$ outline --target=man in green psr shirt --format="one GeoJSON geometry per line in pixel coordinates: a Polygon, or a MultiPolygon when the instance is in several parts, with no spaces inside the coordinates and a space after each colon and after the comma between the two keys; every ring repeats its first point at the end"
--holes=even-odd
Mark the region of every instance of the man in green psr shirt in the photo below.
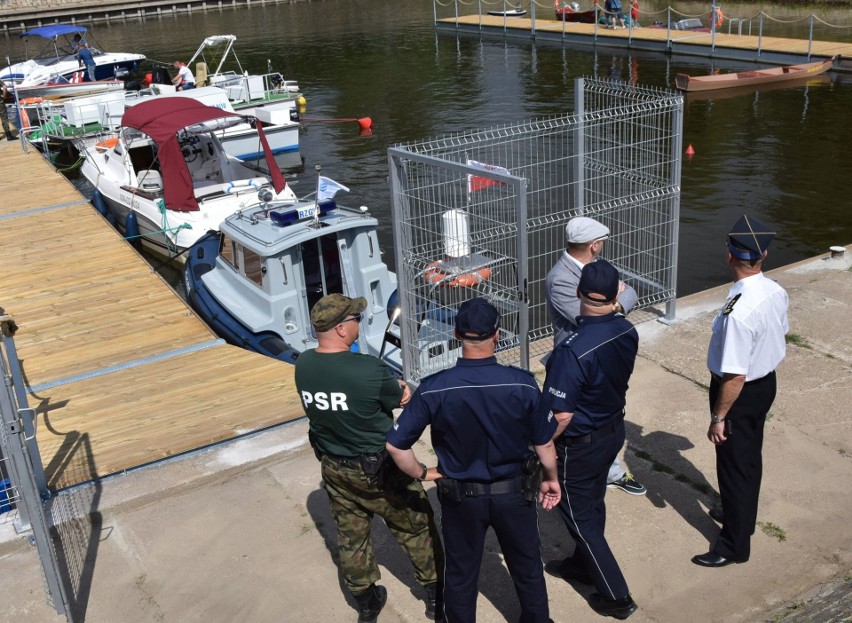
{"type": "Polygon", "coordinates": [[[296,363],[295,382],[310,425],[311,442],[320,459],[323,482],[337,526],[340,561],[345,582],[358,604],[359,623],[373,623],[387,600],[387,590],[375,583],[380,577],[370,538],[371,522],[375,513],[382,517],[411,560],[417,579],[426,591],[426,617],[438,618],[440,596],[438,570],[443,570],[443,553],[431,506],[421,483],[400,471],[385,453],[386,436],[393,423],[393,409],[405,403],[410,396],[407,386],[394,378],[386,365],[377,358],[349,350],[359,335],[359,324],[367,305],[366,299],[329,294],[316,303],[311,312],[311,320],[317,335],[318,348],[301,353],[296,363]]]}

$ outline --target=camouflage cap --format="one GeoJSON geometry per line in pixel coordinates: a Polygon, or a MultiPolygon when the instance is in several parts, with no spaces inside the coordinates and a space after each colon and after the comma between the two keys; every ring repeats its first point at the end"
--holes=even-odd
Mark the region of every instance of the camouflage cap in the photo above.
{"type": "Polygon", "coordinates": [[[334,293],[325,296],[318,301],[311,310],[311,321],[316,330],[320,332],[328,331],[352,314],[359,314],[367,309],[367,299],[362,297],[350,298],[338,293],[334,293]]]}

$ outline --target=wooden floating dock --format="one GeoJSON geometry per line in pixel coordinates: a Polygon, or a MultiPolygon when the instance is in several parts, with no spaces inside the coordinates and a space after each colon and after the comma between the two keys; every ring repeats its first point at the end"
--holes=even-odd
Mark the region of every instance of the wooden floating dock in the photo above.
{"type": "Polygon", "coordinates": [[[553,19],[507,18],[475,14],[453,18],[440,19],[435,23],[438,31],[554,41],[580,46],[656,51],[665,53],[733,60],[744,60],[768,64],[785,65],[796,64],[841,56],[832,69],[852,72],[852,44],[840,42],[812,41],[774,37],[674,30],[647,27],[611,30],[599,24],[572,23],[553,19]]]}
{"type": "Polygon", "coordinates": [[[15,344],[27,387],[29,406],[37,409],[37,440],[49,489],[56,490],[102,477],[292,420],[304,415],[295,389],[293,366],[226,344],[216,337],[173,290],[63,176],[34,149],[24,154],[19,142],[0,142],[0,305],[18,323],[15,344]]]}

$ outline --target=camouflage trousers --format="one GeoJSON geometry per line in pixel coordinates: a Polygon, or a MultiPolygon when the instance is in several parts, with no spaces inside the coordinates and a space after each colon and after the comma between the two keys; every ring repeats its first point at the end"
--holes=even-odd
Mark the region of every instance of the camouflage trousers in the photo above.
{"type": "Polygon", "coordinates": [[[324,456],[322,460],[323,485],[328,493],[331,511],[337,525],[340,564],[346,584],[353,595],[361,594],[380,578],[371,539],[371,526],[374,515],[381,516],[412,562],[417,580],[423,587],[438,581],[438,570],[443,570],[443,551],[432,508],[421,483],[402,473],[388,457],[381,488],[374,480],[368,480],[360,467],[348,467],[324,456]]]}
{"type": "Polygon", "coordinates": [[[7,138],[9,138],[13,133],[12,129],[10,126],[10,122],[8,114],[7,106],[0,97],[0,122],[7,138]]]}

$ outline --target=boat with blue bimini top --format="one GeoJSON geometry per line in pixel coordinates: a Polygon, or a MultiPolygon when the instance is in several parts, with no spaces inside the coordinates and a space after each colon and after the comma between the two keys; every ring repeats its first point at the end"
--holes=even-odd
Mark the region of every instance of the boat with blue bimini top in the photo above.
{"type": "Polygon", "coordinates": [[[137,240],[150,251],[169,260],[183,261],[184,254],[207,230],[214,229],[229,215],[259,203],[261,196],[267,201],[294,203],[297,197],[286,183],[271,152],[261,123],[255,123],[255,129],[269,172],[263,171],[227,154],[218,135],[229,127],[246,123],[246,119],[238,114],[206,105],[190,97],[165,97],[143,101],[123,112],[121,129],[116,137],[82,147],[81,154],[85,157],[80,173],[96,188],[93,203],[103,213],[114,218],[116,226],[130,239],[137,240]]]}
{"type": "MultiPolygon", "coordinates": [[[[25,61],[15,63],[0,70],[0,80],[18,87],[26,87],[45,84],[78,83],[86,80],[85,69],[81,67],[77,54],[80,41],[86,41],[88,29],[80,25],[66,24],[55,24],[35,28],[20,34],[25,43],[25,61]],[[29,56],[29,44],[30,39],[43,42],[42,49],[33,56],[29,56]]],[[[89,45],[95,64],[95,81],[127,78],[128,74],[136,71],[140,62],[146,58],[143,54],[116,52],[103,52],[89,45]]]]}
{"type": "MultiPolygon", "coordinates": [[[[321,200],[303,200],[287,205],[275,201],[255,205],[227,217],[217,231],[208,232],[190,249],[184,268],[183,283],[187,301],[218,335],[231,343],[292,364],[301,352],[319,345],[310,322],[310,310],[319,299],[333,292],[367,299],[368,304],[360,324],[357,350],[381,358],[400,378],[403,371],[396,276],[382,260],[376,231],[378,223],[366,207],[351,210],[320,194],[321,200]]],[[[456,305],[437,300],[443,292],[462,293],[449,277],[442,282],[424,277],[418,282],[435,296],[419,313],[417,335],[420,368],[424,375],[441,369],[443,363],[460,355],[460,343],[453,337],[456,305]]],[[[441,267],[450,275],[451,267],[441,267]]],[[[460,305],[464,297],[454,297],[460,305]]]]}

